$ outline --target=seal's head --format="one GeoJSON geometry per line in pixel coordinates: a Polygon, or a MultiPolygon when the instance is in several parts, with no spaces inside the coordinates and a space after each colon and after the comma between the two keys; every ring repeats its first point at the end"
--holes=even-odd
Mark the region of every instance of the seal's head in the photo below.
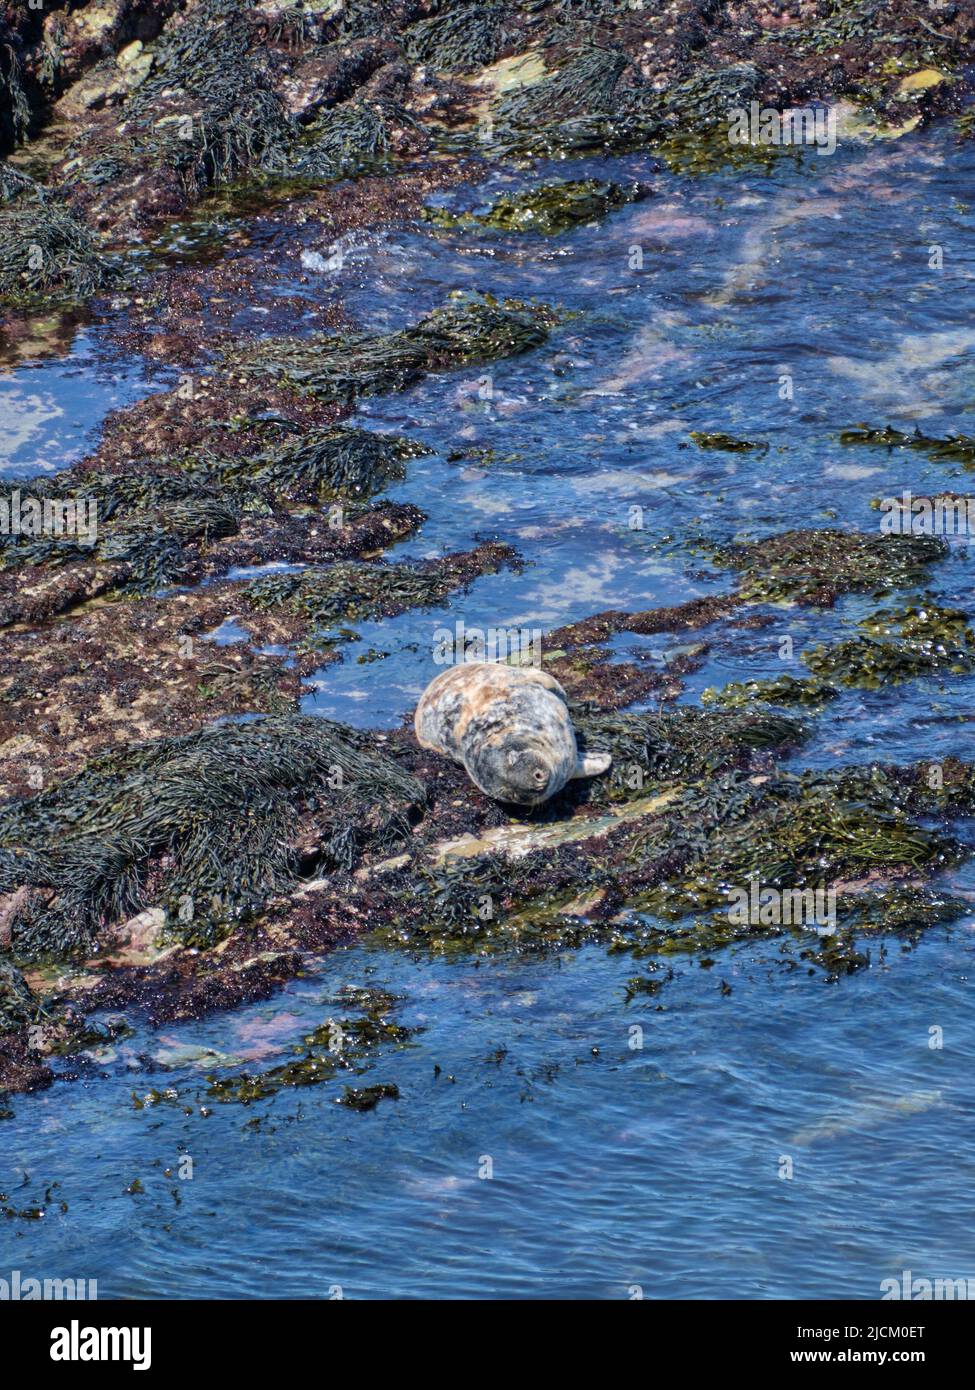
{"type": "Polygon", "coordinates": [[[546,800],[565,785],[570,767],[561,767],[554,751],[542,740],[534,740],[521,735],[509,735],[500,739],[487,741],[468,762],[469,771],[482,790],[495,799],[522,806],[534,806],[546,800]]]}
{"type": "Polygon", "coordinates": [[[488,662],[454,667],[434,678],[421,697],[413,720],[419,744],[462,762],[474,784],[495,800],[530,808],[558,794],[570,779],[593,777],[606,771],[611,761],[610,753],[587,753],[580,757],[564,690],[550,674],[537,668],[520,668],[488,662]]]}

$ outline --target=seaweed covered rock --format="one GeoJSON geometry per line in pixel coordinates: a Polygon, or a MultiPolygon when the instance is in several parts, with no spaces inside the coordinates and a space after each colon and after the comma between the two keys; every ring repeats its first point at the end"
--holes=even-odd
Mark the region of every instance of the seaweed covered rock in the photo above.
{"type": "Polygon", "coordinates": [[[22,45],[4,18],[0,18],[0,152],[8,151],[23,141],[29,130],[32,114],[31,105],[26,88],[22,57],[22,45]]]}
{"type": "Polygon", "coordinates": [[[227,355],[233,369],[249,375],[271,376],[325,400],[351,404],[356,398],[402,390],[430,372],[493,361],[535,349],[545,342],[552,317],[549,310],[517,302],[499,303],[489,296],[460,298],[433,311],[411,328],[388,334],[314,335],[307,338],[260,340],[227,355]]]}
{"type": "Polygon", "coordinates": [[[44,295],[72,300],[85,299],[107,285],[112,273],[111,264],[101,251],[93,234],[64,204],[56,193],[46,190],[24,173],[9,166],[0,168],[0,298],[27,304],[44,295]]]}
{"type": "Polygon", "coordinates": [[[846,446],[869,446],[883,448],[889,453],[899,448],[920,452],[933,460],[958,463],[968,470],[975,466],[975,437],[965,434],[949,435],[942,437],[925,435],[918,426],[910,433],[888,426],[881,428],[859,426],[841,431],[840,442],[846,446]]]}
{"type": "Polygon", "coordinates": [[[790,675],[783,675],[773,679],[731,683],[720,689],[709,688],[702,692],[701,699],[703,704],[716,704],[730,708],[738,708],[756,702],[774,705],[814,708],[836,699],[839,692],[825,681],[814,678],[797,678],[790,675]]]}
{"type": "Polygon", "coordinates": [[[805,734],[801,723],[770,712],[739,711],[714,713],[688,706],[661,713],[626,714],[573,710],[573,721],[582,751],[591,752],[610,751],[613,761],[609,775],[594,784],[594,795],[622,799],[679,781],[695,781],[737,768],[741,770],[753,767],[762,754],[774,750],[781,753],[800,744],[805,734]]]}
{"type": "Polygon", "coordinates": [[[296,132],[273,80],[273,66],[262,52],[262,33],[233,0],[203,0],[169,21],[151,51],[149,63],[122,103],[122,121],[102,120],[68,153],[72,177],[93,192],[107,185],[116,204],[130,185],[153,212],[177,212],[208,188],[232,180],[244,172],[281,170],[286,161],[296,132]]]}
{"type": "Polygon", "coordinates": [[[312,567],[296,573],[271,574],[246,585],[243,598],[256,609],[287,609],[309,627],[308,641],[314,644],[337,640],[342,637],[341,624],[393,616],[404,611],[439,604],[453,590],[486,573],[517,562],[517,554],[510,546],[488,543],[470,552],[461,552],[418,565],[357,562],[336,563],[326,567],[312,567]]]}
{"type": "Polygon", "coordinates": [[[113,574],[113,587],[122,594],[150,593],[187,576],[187,543],[194,542],[204,547],[214,539],[237,532],[242,516],[241,503],[204,482],[156,470],[145,474],[63,474],[12,486],[4,501],[10,501],[20,489],[39,505],[73,502],[85,525],[59,535],[39,526],[3,536],[0,546],[0,572],[46,566],[65,566],[77,561],[100,567],[113,574]]]}
{"type": "Polygon", "coordinates": [[[715,548],[712,553],[716,562],[742,574],[741,595],[749,602],[791,601],[830,607],[841,594],[860,592],[882,594],[896,588],[921,584],[928,578],[930,567],[947,557],[950,548],[942,538],[928,536],[875,535],[826,529],[788,531],[746,544],[715,548]]]}
{"type": "Polygon", "coordinates": [[[418,63],[428,63],[434,68],[447,73],[470,73],[492,64],[506,48],[511,32],[511,8],[500,0],[449,0],[449,4],[438,0],[435,13],[410,25],[403,33],[403,49],[409,60],[418,63]]]}
{"type": "Polygon", "coordinates": [[[428,453],[426,447],[411,440],[350,426],[306,432],[263,451],[243,464],[236,461],[213,461],[207,470],[225,485],[236,477],[279,498],[302,501],[316,501],[329,498],[354,498],[371,496],[405,477],[404,461],[428,453]]]}
{"type": "Polygon", "coordinates": [[[38,1011],[38,1002],[34,997],[21,972],[14,967],[10,962],[0,959],[0,1034],[15,1031],[22,1028],[34,1019],[38,1011]]]}
{"type": "Polygon", "coordinates": [[[896,609],[881,610],[860,622],[861,633],[832,645],[821,644],[802,654],[803,661],[818,677],[861,688],[873,689],[936,673],[964,675],[975,671],[975,634],[968,625],[967,615],[959,609],[945,609],[928,599],[896,609]]]}
{"type": "Polygon", "coordinates": [[[297,880],[300,864],[293,839],[301,813],[316,815],[321,863],[353,864],[366,844],[394,845],[409,833],[409,816],[424,800],[423,784],[377,750],[370,737],[328,720],[296,715],[214,727],[186,737],[159,740],[95,758],[81,773],[32,798],[0,808],[0,893],[13,893],[24,887],[40,890],[16,909],[8,925],[11,949],[22,958],[64,957],[94,947],[101,929],[158,903],[168,909],[175,933],[185,940],[213,941],[239,916],[260,907],[272,893],[297,880]]]}
{"type": "Polygon", "coordinates": [[[660,98],[625,52],[610,40],[605,44],[579,42],[562,55],[562,61],[537,82],[518,87],[502,95],[491,109],[491,144],[501,154],[559,158],[591,151],[620,152],[645,146],[665,130],[660,98]]]}
{"type": "MultiPolygon", "coordinates": [[[[404,1047],[419,1030],[399,1024],[393,1016],[403,998],[384,991],[348,986],[332,1000],[340,1016],[329,1018],[294,1044],[291,1059],[258,1073],[244,1071],[231,1076],[209,1077],[208,1098],[224,1104],[235,1103],[246,1105],[289,1088],[317,1086],[359,1069],[382,1048],[404,1047]]],[[[337,1101],[361,1110],[371,1109],[382,1099],[399,1095],[395,1086],[380,1085],[358,1090],[347,1087],[337,1101]]]]}
{"type": "Polygon", "coordinates": [[[429,143],[417,122],[400,104],[390,100],[371,101],[357,99],[323,112],[305,131],[289,166],[289,174],[298,178],[319,181],[348,178],[385,169],[395,153],[404,152],[408,146],[414,149],[427,147],[429,143]]]}
{"type": "MultiPolygon", "coordinates": [[[[265,518],[265,546],[272,546],[274,534],[295,525],[288,505],[341,501],[343,527],[355,520],[363,533],[366,517],[360,503],[405,475],[404,460],[425,453],[425,447],[405,438],[349,427],[294,432],[285,440],[245,458],[204,453],[154,461],[132,472],[77,468],[19,484],[15,479],[0,489],[0,500],[9,508],[21,495],[40,507],[59,508],[70,502],[86,522],[83,532],[41,526],[32,513],[21,522],[21,529],[0,534],[0,576],[27,576],[32,571],[75,566],[102,576],[104,588],[128,596],[154,593],[166,585],[201,577],[201,564],[211,573],[219,570],[219,540],[238,535],[246,517],[265,518]]],[[[358,547],[349,530],[334,530],[332,550],[371,549],[364,534],[358,547]]],[[[6,604],[0,581],[0,623],[16,621],[20,610],[6,604]]],[[[400,537],[401,527],[389,526],[388,543],[400,537]]]]}
{"type": "Polygon", "coordinates": [[[452,214],[442,208],[424,208],[425,220],[446,228],[478,225],[509,232],[533,232],[545,235],[555,235],[581,224],[596,222],[617,208],[649,196],[649,189],[639,184],[623,185],[592,179],[549,182],[523,192],[499,197],[485,213],[452,214]]]}

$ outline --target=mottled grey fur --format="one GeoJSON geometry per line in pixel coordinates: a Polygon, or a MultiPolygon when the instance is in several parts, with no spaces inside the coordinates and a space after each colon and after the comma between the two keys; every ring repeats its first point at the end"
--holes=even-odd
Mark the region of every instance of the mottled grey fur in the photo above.
{"type": "Polygon", "coordinates": [[[523,805],[537,805],[560,791],[571,778],[599,775],[610,766],[610,756],[601,752],[580,759],[563,689],[553,677],[538,669],[487,663],[465,663],[441,673],[429,685],[418,703],[414,723],[420,745],[440,752],[463,764],[470,777],[486,794],[498,800],[523,805]]]}

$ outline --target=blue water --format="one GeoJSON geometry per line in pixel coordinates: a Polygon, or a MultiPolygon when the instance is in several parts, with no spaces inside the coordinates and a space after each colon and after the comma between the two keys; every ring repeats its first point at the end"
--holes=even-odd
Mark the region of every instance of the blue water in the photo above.
{"type": "Polygon", "coordinates": [[[58,471],[78,461],[93,445],[106,414],[145,397],[152,382],[139,362],[113,360],[104,332],[95,327],[70,330],[56,319],[49,325],[53,340],[47,340],[43,331],[33,338],[0,335],[0,478],[18,478],[58,471]],[[67,351],[53,351],[61,331],[68,331],[67,351]]]}
{"type": "MultiPolygon", "coordinates": [[[[1,1122],[0,1189],[18,1209],[42,1202],[44,1217],[0,1222],[0,1272],[96,1278],[101,1296],[592,1297],[878,1297],[885,1277],[975,1277],[975,1234],[968,1219],[975,1047],[972,1017],[973,919],[929,931],[917,947],[872,939],[870,968],[832,985],[795,967],[778,942],[751,942],[719,954],[710,968],[682,957],[661,993],[627,1003],[626,984],[641,964],[595,946],[547,957],[439,958],[362,941],[320,960],[273,1001],[194,1025],[138,1031],[44,1094],[13,1099],[14,1118],[1,1122]],[[396,1083],[401,1095],[362,1115],[336,1104],[342,1079],[241,1107],[208,1101],[204,1076],[270,1067],[335,1010],[335,994],[349,984],[387,987],[404,997],[396,1020],[416,1030],[405,1047],[382,1046],[353,1084],[396,1083]],[[169,1087],[179,1102],[136,1108],[131,1098],[169,1087]]],[[[447,608],[362,627],[341,665],[323,668],[305,707],[365,726],[398,724],[430,676],[433,632],[443,624],[550,628],[608,607],[655,607],[730,587],[690,546],[695,537],[753,537],[794,526],[878,527],[871,498],[967,487],[966,475],[918,455],[841,448],[835,435],[854,422],[970,433],[975,389],[973,151],[938,133],[774,169],[685,179],[638,157],[563,163],[544,173],[644,178],[656,193],[599,225],[551,240],[396,229],[350,239],[343,269],[321,281],[364,329],[398,328],[460,287],[555,302],[575,313],[539,352],[363,404],[361,421],[413,435],[433,447],[392,495],[419,503],[430,519],[395,555],[425,557],[495,536],[516,543],[529,565],[481,580],[447,608]],[[690,430],[718,430],[769,443],[765,454],[704,453],[689,441],[690,430]],[[448,461],[450,451],[485,446],[497,459],[448,461]],[[356,662],[370,646],[390,653],[383,662],[356,662]],[[931,246],[943,247],[944,269],[929,268],[931,246]],[[643,530],[630,529],[631,506],[643,507],[643,530]]],[[[873,692],[848,691],[816,717],[794,767],[969,755],[970,684],[948,677],[873,692]]],[[[695,704],[705,686],[803,671],[802,647],[847,633],[871,603],[850,598],[829,613],[781,608],[767,629],[706,631],[710,652],[681,699],[695,704]],[[782,636],[794,638],[794,661],[779,659],[782,636]]],[[[930,585],[940,601],[970,606],[972,565],[962,537],[930,585]]],[[[312,222],[294,230],[267,288],[286,282],[301,250],[328,250],[326,234],[312,222]]],[[[687,636],[622,637],[613,650],[661,660],[687,636]]],[[[442,196],[459,208],[526,177],[514,175],[442,196]]],[[[975,872],[966,865],[945,884],[975,895],[975,872]]]]}

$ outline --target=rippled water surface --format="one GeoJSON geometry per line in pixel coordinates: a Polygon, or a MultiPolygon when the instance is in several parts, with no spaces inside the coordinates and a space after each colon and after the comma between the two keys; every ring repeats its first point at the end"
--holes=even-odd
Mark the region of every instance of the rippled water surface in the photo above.
{"type": "MultiPolygon", "coordinates": [[[[767,942],[738,946],[708,963],[680,956],[665,990],[626,1002],[635,961],[591,947],[557,956],[443,960],[360,942],[323,959],[273,1001],[199,1024],[141,1032],[92,1059],[79,1079],[12,1102],[13,1117],[0,1122],[0,1190],[15,1207],[43,1206],[42,1218],[0,1222],[0,1271],[97,1278],[100,1295],[586,1296],[877,1297],[887,1276],[975,1277],[970,1133],[975,1072],[971,922],[929,931],[916,949],[873,939],[871,968],[830,985],[767,942]],[[388,988],[403,997],[396,1020],[415,1030],[407,1046],[381,1048],[356,1084],[396,1083],[401,1097],[360,1114],[334,1103],[342,1085],[327,1083],[243,1107],[207,1103],[205,1075],[270,1065],[336,1009],[335,993],[349,984],[388,988]],[[179,1104],[134,1105],[150,1089],[177,1091],[179,1104]],[[188,1153],[193,1179],[177,1176],[188,1153]]],[[[552,239],[394,230],[347,239],[343,270],[321,275],[321,295],[337,294],[364,329],[405,326],[459,287],[539,299],[574,311],[541,351],[363,404],[362,420],[431,444],[393,495],[422,505],[429,521],[396,555],[432,556],[494,534],[519,546],[528,567],[481,579],[457,606],[360,627],[363,643],[320,674],[306,708],[365,726],[398,724],[430,676],[431,633],[444,622],[549,628],[604,608],[669,605],[731,584],[704,572],[688,541],[829,525],[876,530],[876,497],[967,487],[964,473],[917,455],[840,447],[838,430],[856,423],[975,433],[975,226],[970,205],[975,153],[939,135],[694,181],[657,169],[645,158],[561,163],[555,173],[646,179],[656,192],[597,226],[552,239]],[[688,433],[711,429],[767,443],[766,451],[736,454],[698,450],[688,433]],[[492,460],[449,458],[466,448],[496,450],[492,460]],[[389,654],[383,662],[356,662],[369,647],[389,654]]],[[[971,682],[949,677],[870,692],[847,690],[820,715],[794,766],[970,755],[971,682]]],[[[18,471],[49,468],[114,405],[147,389],[135,364],[105,381],[76,342],[75,359],[6,368],[3,398],[39,403],[9,454],[18,471]]],[[[682,698],[694,703],[707,685],[804,671],[779,657],[782,636],[802,647],[844,633],[869,605],[849,598],[831,612],[779,609],[769,628],[719,632],[682,698]]],[[[942,600],[972,609],[969,545],[959,537],[931,586],[942,600]]],[[[614,644],[621,659],[636,647],[663,663],[682,637],[623,637],[614,644]]],[[[514,174],[440,196],[460,208],[525,179],[514,174]]],[[[954,890],[975,894],[975,872],[956,871],[954,890]]]]}

